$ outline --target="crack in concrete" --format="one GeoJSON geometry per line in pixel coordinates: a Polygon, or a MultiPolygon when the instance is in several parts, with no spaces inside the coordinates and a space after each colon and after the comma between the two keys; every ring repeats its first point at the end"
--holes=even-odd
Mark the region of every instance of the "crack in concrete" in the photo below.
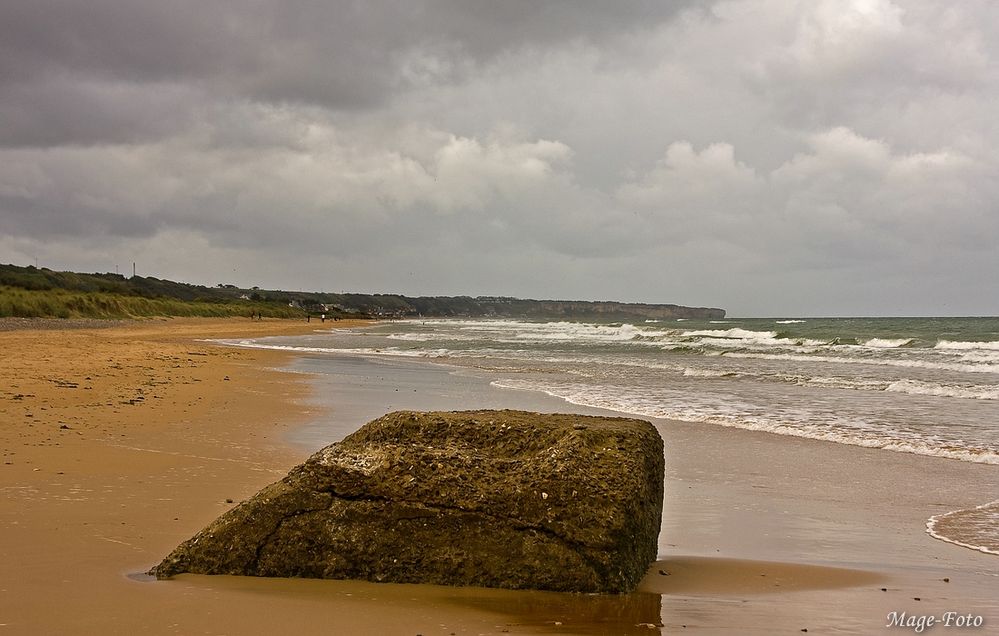
{"type": "MultiPolygon", "coordinates": [[[[271,541],[280,531],[285,524],[291,520],[306,514],[328,510],[332,504],[332,495],[330,495],[331,501],[324,506],[313,508],[300,509],[284,515],[280,517],[272,530],[259,542],[255,550],[254,558],[248,570],[259,574],[259,564],[263,552],[271,541]]],[[[330,493],[318,493],[328,495],[330,493]]]]}

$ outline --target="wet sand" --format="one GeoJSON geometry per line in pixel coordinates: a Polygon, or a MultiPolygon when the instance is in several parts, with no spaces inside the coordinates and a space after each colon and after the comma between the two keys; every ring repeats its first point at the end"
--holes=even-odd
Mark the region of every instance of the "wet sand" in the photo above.
{"type": "Polygon", "coordinates": [[[615,597],[331,581],[278,580],[187,575],[159,583],[140,574],[219,514],[279,477],[309,454],[308,445],[328,441],[392,407],[406,407],[399,394],[414,395],[424,408],[502,406],[568,411],[581,409],[531,394],[492,389],[480,378],[452,375],[446,368],[347,360],[340,374],[315,377],[279,371],[282,366],[311,373],[308,360],[279,352],[218,347],[197,339],[304,333],[320,328],[316,323],[234,320],[154,320],[105,329],[19,330],[0,333],[0,450],[0,634],[230,633],[475,634],[486,633],[799,633],[873,633],[882,629],[888,611],[973,612],[999,622],[999,559],[931,539],[919,525],[960,496],[971,502],[999,485],[994,468],[921,458],[739,431],[657,422],[667,442],[667,495],[660,555],[638,593],[615,597]],[[934,483],[929,493],[915,484],[934,483]]]}
{"type": "MultiPolygon", "coordinates": [[[[883,631],[890,612],[940,616],[949,611],[982,616],[986,624],[999,624],[999,558],[933,539],[924,530],[929,516],[994,500],[999,492],[999,467],[686,422],[654,420],[666,445],[666,480],[663,527],[659,542],[660,557],[699,565],[682,568],[685,579],[659,580],[662,602],[662,632],[701,630],[705,633],[764,634],[798,632],[869,634],[883,631]],[[852,569],[877,575],[878,581],[851,575],[847,586],[836,572],[812,569],[809,583],[790,588],[764,570],[750,589],[734,582],[753,569],[746,561],[852,569]]],[[[293,441],[309,451],[344,436],[364,421],[393,409],[518,408],[547,412],[575,412],[608,415],[609,411],[581,407],[535,392],[491,388],[489,372],[397,358],[333,358],[307,354],[294,360],[290,369],[316,375],[315,407],[328,409],[324,418],[294,431],[293,441]]]]}

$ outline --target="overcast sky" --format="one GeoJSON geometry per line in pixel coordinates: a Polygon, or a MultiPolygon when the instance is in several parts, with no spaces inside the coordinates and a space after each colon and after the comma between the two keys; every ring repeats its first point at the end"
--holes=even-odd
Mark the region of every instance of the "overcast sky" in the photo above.
{"type": "Polygon", "coordinates": [[[82,271],[123,271],[199,283],[314,290],[665,302],[723,307],[733,316],[999,315],[999,2],[905,0],[636,2],[413,0],[403,2],[295,0],[268,1],[0,0],[0,261],[82,271]]]}

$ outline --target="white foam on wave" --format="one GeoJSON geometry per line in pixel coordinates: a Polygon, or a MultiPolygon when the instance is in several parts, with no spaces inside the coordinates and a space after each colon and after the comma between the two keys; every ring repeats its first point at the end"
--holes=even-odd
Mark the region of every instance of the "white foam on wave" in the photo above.
{"type": "Polygon", "coordinates": [[[448,341],[461,342],[474,340],[479,338],[473,338],[460,334],[451,334],[438,332],[426,333],[411,332],[407,333],[393,333],[386,336],[387,339],[394,340],[413,342],[448,341]]]}
{"type": "Polygon", "coordinates": [[[551,342],[598,343],[635,341],[640,342],[644,341],[650,343],[656,338],[668,335],[673,332],[658,330],[644,329],[628,323],[617,325],[600,325],[584,323],[559,322],[555,323],[520,323],[515,337],[521,341],[542,343],[551,342]]]}
{"type": "Polygon", "coordinates": [[[507,378],[493,381],[491,385],[499,388],[538,391],[580,406],[606,409],[638,416],[715,424],[727,427],[766,432],[781,435],[828,441],[842,444],[929,456],[940,457],[975,463],[999,465],[999,453],[992,449],[969,448],[939,440],[894,437],[885,433],[865,429],[850,421],[816,423],[813,413],[799,413],[798,421],[774,420],[758,407],[740,402],[733,396],[722,404],[716,399],[692,395],[679,391],[656,397],[633,394],[605,387],[564,383],[551,383],[532,380],[507,378]]]}
{"type": "Polygon", "coordinates": [[[952,355],[957,357],[957,359],[963,362],[991,364],[999,364],[999,351],[977,350],[967,350],[965,351],[943,351],[942,355],[952,355]]]}
{"type": "Polygon", "coordinates": [[[935,349],[950,350],[976,350],[999,351],[999,341],[989,341],[977,342],[957,341],[939,340],[934,347],[935,349]]]}
{"type": "Polygon", "coordinates": [[[821,341],[807,339],[765,338],[732,339],[722,338],[703,338],[698,341],[700,345],[725,349],[757,349],[761,350],[788,349],[799,351],[806,347],[811,351],[826,344],[821,341]]]}
{"type": "Polygon", "coordinates": [[[955,359],[963,363],[975,363],[999,365],[999,349],[974,347],[952,347],[944,348],[934,347],[932,351],[940,355],[955,359]]]}
{"type": "Polygon", "coordinates": [[[476,328],[505,327],[511,327],[516,325],[523,324],[523,321],[508,319],[499,319],[495,320],[477,319],[473,320],[450,318],[422,318],[399,320],[396,324],[410,324],[436,326],[441,326],[476,329],[476,328]]]}
{"type": "Polygon", "coordinates": [[[923,395],[941,397],[949,397],[982,400],[999,400],[999,385],[973,385],[969,386],[951,385],[924,382],[910,379],[902,379],[891,383],[884,389],[889,392],[902,393],[912,395],[923,395]]]}
{"type": "Polygon", "coordinates": [[[448,357],[452,352],[446,349],[426,350],[410,350],[393,347],[383,348],[344,348],[283,345],[267,343],[251,340],[219,339],[213,339],[209,341],[219,344],[244,348],[295,352],[302,353],[337,354],[410,357],[425,358],[439,358],[448,357]]]}
{"type": "MultiPolygon", "coordinates": [[[[246,348],[287,351],[300,353],[339,354],[351,355],[419,358],[435,360],[446,359],[455,362],[460,359],[477,359],[508,360],[518,362],[544,363],[557,365],[586,364],[617,366],[680,372],[685,367],[669,363],[627,358],[608,359],[595,355],[557,355],[543,354],[527,349],[496,349],[490,348],[466,350],[440,349],[407,349],[396,347],[374,348],[350,348],[316,347],[270,344],[249,339],[242,340],[226,339],[211,339],[204,341],[230,346],[246,348]]],[[[576,370],[562,368],[563,372],[578,374],[576,370]]],[[[553,369],[544,369],[547,373],[553,369]]]]}
{"type": "MultiPolygon", "coordinates": [[[[650,369],[672,371],[682,371],[683,367],[670,363],[661,363],[625,358],[619,358],[612,360],[602,359],[598,357],[564,356],[543,356],[545,357],[529,358],[535,361],[559,365],[572,364],[591,364],[605,366],[615,366],[644,369],[650,369]]],[[[563,371],[571,372],[571,369],[563,369],[563,371]]]]}
{"type": "Polygon", "coordinates": [[[776,331],[755,331],[738,328],[733,328],[726,330],[699,330],[683,332],[680,337],[690,342],[692,338],[697,338],[697,344],[721,348],[760,348],[764,349],[798,347],[814,347],[828,345],[825,341],[802,338],[791,338],[781,337],[776,331]]]}
{"type": "Polygon", "coordinates": [[[721,338],[746,340],[767,339],[775,339],[778,334],[774,331],[756,331],[739,328],[731,328],[726,330],[716,330],[712,329],[685,331],[681,335],[685,337],[698,337],[721,338]]]}
{"type": "Polygon", "coordinates": [[[775,321],[775,324],[795,324],[806,323],[806,320],[794,319],[787,320],[779,320],[775,321]]]}
{"type": "Polygon", "coordinates": [[[864,347],[883,349],[886,348],[899,348],[911,344],[914,340],[911,338],[885,339],[883,338],[872,338],[863,343],[864,347]]]}
{"type": "Polygon", "coordinates": [[[781,381],[800,386],[812,386],[871,391],[881,391],[920,396],[946,397],[979,400],[999,400],[999,385],[956,385],[927,382],[912,379],[884,380],[861,378],[777,374],[771,377],[781,381]]]}
{"type": "Polygon", "coordinates": [[[926,532],[935,538],[949,543],[985,553],[999,555],[999,499],[971,509],[957,510],[930,517],[926,524],[926,532]]]}
{"type": "Polygon", "coordinates": [[[734,377],[738,375],[736,372],[727,370],[708,369],[700,368],[685,367],[682,372],[683,376],[688,377],[717,378],[730,377],[734,377]]]}
{"type": "Polygon", "coordinates": [[[854,364],[943,370],[976,373],[999,373],[999,364],[987,363],[978,364],[970,363],[965,364],[912,359],[860,358],[814,355],[806,355],[790,353],[722,352],[725,357],[753,359],[799,361],[806,362],[825,362],[839,364],[854,364]]]}
{"type": "Polygon", "coordinates": [[[778,380],[799,386],[814,386],[826,388],[836,388],[858,390],[884,391],[889,383],[885,381],[848,377],[812,376],[797,374],[777,374],[772,376],[778,380]]]}

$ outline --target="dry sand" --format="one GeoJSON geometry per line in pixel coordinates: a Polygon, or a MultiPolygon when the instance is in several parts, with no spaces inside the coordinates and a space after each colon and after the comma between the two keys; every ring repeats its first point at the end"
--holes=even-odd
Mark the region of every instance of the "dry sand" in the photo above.
{"type": "MultiPolygon", "coordinates": [[[[126,324],[104,329],[22,329],[0,333],[0,451],[0,634],[260,634],[282,632],[344,634],[588,633],[635,634],[698,630],[702,633],[794,633],[814,622],[843,633],[870,633],[881,629],[885,603],[881,586],[931,586],[926,579],[812,565],[702,556],[675,556],[654,564],[639,593],[615,597],[331,581],[277,580],[187,575],[159,583],[140,574],[222,512],[279,477],[304,458],[304,452],[283,442],[285,432],[320,415],[305,400],[311,387],[301,376],[278,371],[289,355],[273,351],[223,348],[198,339],[308,333],[320,325],[283,321],[173,319],[126,324]],[[837,603],[849,602],[848,620],[836,622],[837,603]]],[[[735,535],[754,532],[749,526],[734,528],[735,535]]]]}

